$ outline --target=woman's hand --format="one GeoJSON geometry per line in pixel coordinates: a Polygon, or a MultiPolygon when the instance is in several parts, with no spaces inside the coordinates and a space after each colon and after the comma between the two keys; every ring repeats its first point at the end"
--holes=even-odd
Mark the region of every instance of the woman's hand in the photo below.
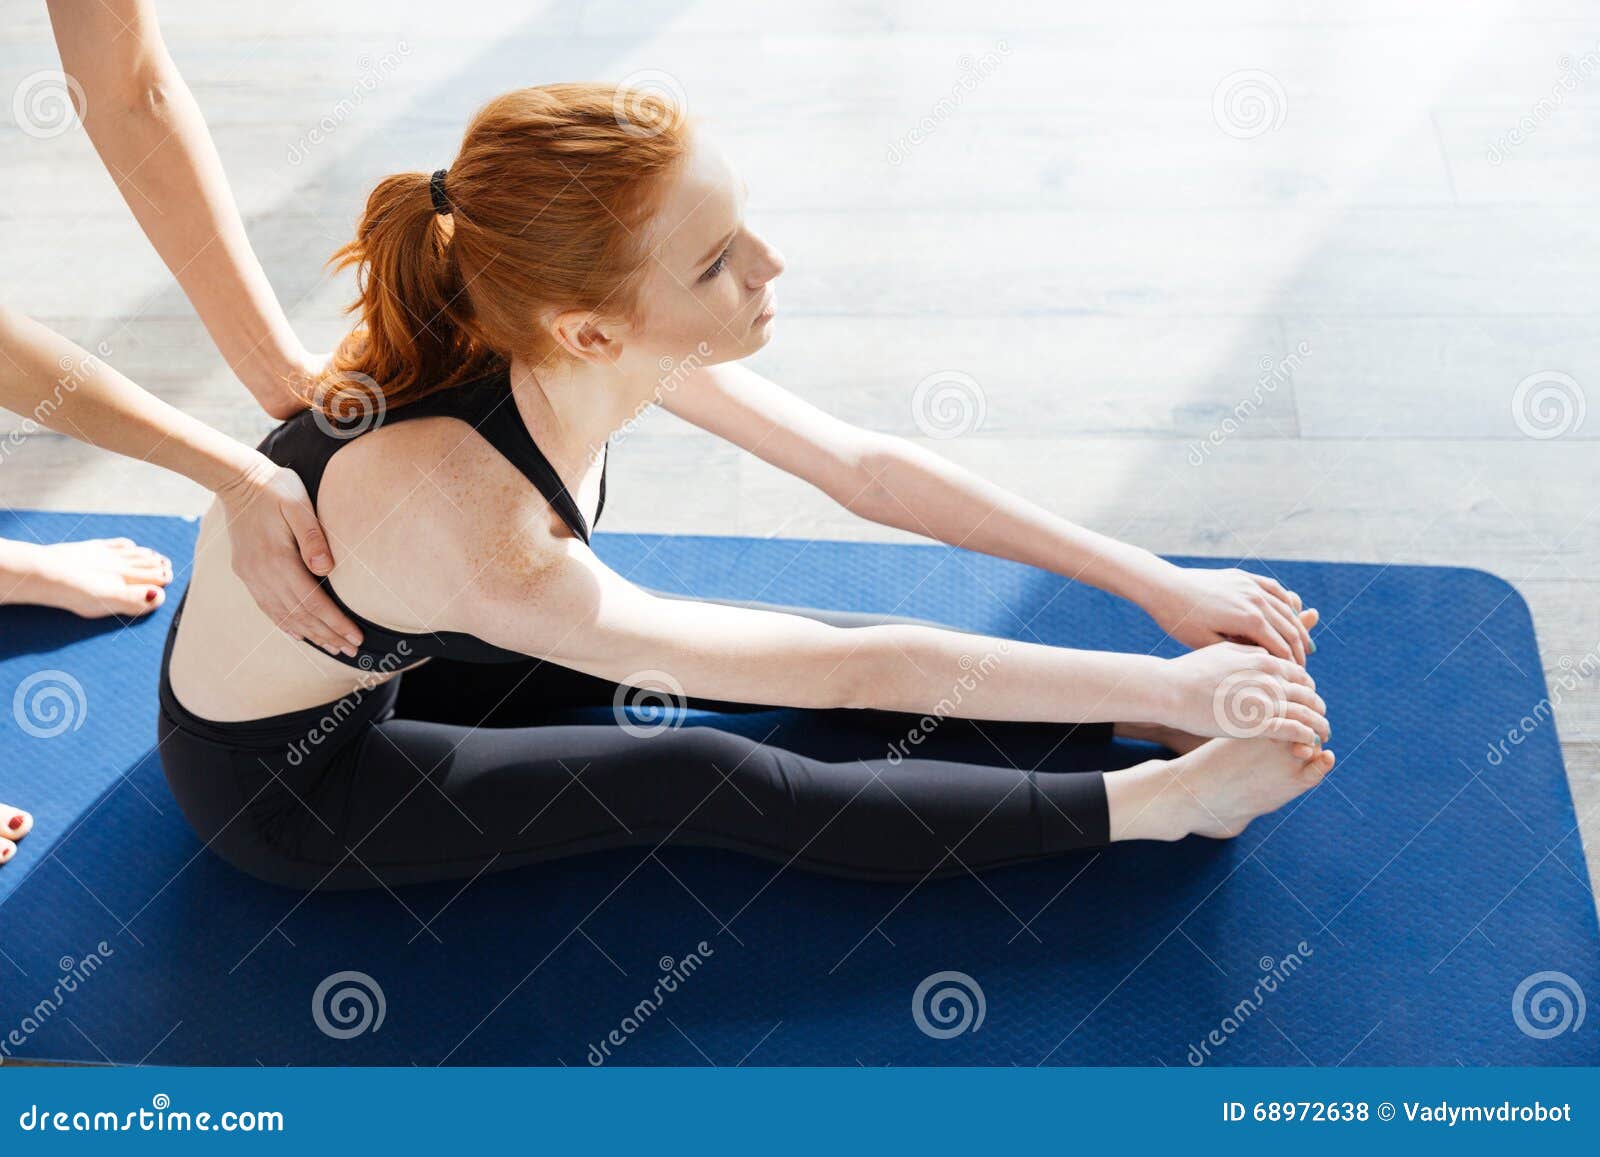
{"type": "Polygon", "coordinates": [[[216,494],[224,505],[232,555],[232,568],[264,612],[291,637],[308,639],[325,650],[354,656],[363,636],[355,624],[342,612],[312,575],[326,575],[333,567],[331,553],[303,484],[296,474],[259,455],[259,461],[216,494]]]}
{"type": "Polygon", "coordinates": [[[1315,620],[1313,611],[1309,623],[1302,617],[1302,600],[1273,579],[1237,569],[1222,570],[1173,566],[1157,587],[1154,595],[1145,601],[1145,609],[1171,637],[1195,649],[1220,642],[1243,642],[1262,647],[1278,658],[1291,659],[1304,666],[1308,654],[1315,650],[1308,628],[1315,620]]]}
{"type": "Polygon", "coordinates": [[[1324,700],[1316,694],[1314,682],[1304,668],[1291,661],[1278,658],[1259,647],[1219,642],[1168,661],[1173,692],[1170,718],[1158,721],[1195,735],[1244,738],[1261,737],[1291,742],[1298,758],[1309,759],[1319,743],[1330,737],[1324,700]]]}

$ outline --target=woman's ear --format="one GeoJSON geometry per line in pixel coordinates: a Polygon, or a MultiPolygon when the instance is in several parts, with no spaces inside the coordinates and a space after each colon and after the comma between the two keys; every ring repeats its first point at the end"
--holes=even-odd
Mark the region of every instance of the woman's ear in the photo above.
{"type": "Polygon", "coordinates": [[[550,322],[550,331],[557,346],[568,356],[585,362],[613,364],[619,352],[619,331],[612,321],[600,317],[592,311],[568,310],[556,315],[550,322]]]}

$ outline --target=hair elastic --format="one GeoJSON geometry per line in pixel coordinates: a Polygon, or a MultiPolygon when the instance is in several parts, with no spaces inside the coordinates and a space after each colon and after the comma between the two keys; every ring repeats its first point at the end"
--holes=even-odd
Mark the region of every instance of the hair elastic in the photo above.
{"type": "Polygon", "coordinates": [[[441,215],[448,215],[453,212],[445,188],[445,181],[447,174],[447,170],[442,168],[433,172],[430,181],[430,194],[436,214],[441,215]]]}

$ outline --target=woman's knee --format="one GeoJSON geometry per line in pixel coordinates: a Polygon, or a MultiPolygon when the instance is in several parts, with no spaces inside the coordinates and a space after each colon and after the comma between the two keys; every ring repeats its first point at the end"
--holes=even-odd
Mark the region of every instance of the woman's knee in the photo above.
{"type": "MultiPolygon", "coordinates": [[[[677,822],[686,810],[704,806],[723,795],[744,799],[765,812],[779,806],[789,797],[791,784],[790,764],[801,757],[747,736],[708,726],[683,726],[650,736],[635,749],[642,758],[635,768],[647,779],[650,796],[659,803],[662,814],[677,822]]],[[[632,775],[634,789],[642,786],[632,775]]]]}
{"type": "Polygon", "coordinates": [[[302,893],[323,888],[339,887],[329,874],[339,865],[319,864],[300,860],[283,850],[258,839],[246,838],[231,838],[226,832],[207,841],[207,849],[230,868],[261,882],[302,893]]]}

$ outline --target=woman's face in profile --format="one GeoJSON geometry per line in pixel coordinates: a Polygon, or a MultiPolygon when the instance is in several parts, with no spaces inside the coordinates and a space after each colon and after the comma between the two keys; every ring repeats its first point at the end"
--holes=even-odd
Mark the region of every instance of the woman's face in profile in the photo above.
{"type": "Polygon", "coordinates": [[[760,349],[769,340],[773,325],[773,282],[785,267],[781,255],[743,223],[743,209],[748,190],[721,152],[701,129],[692,129],[689,152],[670,181],[652,228],[652,258],[640,294],[640,314],[631,339],[632,355],[665,366],[693,358],[704,365],[740,359],[760,349]]]}

